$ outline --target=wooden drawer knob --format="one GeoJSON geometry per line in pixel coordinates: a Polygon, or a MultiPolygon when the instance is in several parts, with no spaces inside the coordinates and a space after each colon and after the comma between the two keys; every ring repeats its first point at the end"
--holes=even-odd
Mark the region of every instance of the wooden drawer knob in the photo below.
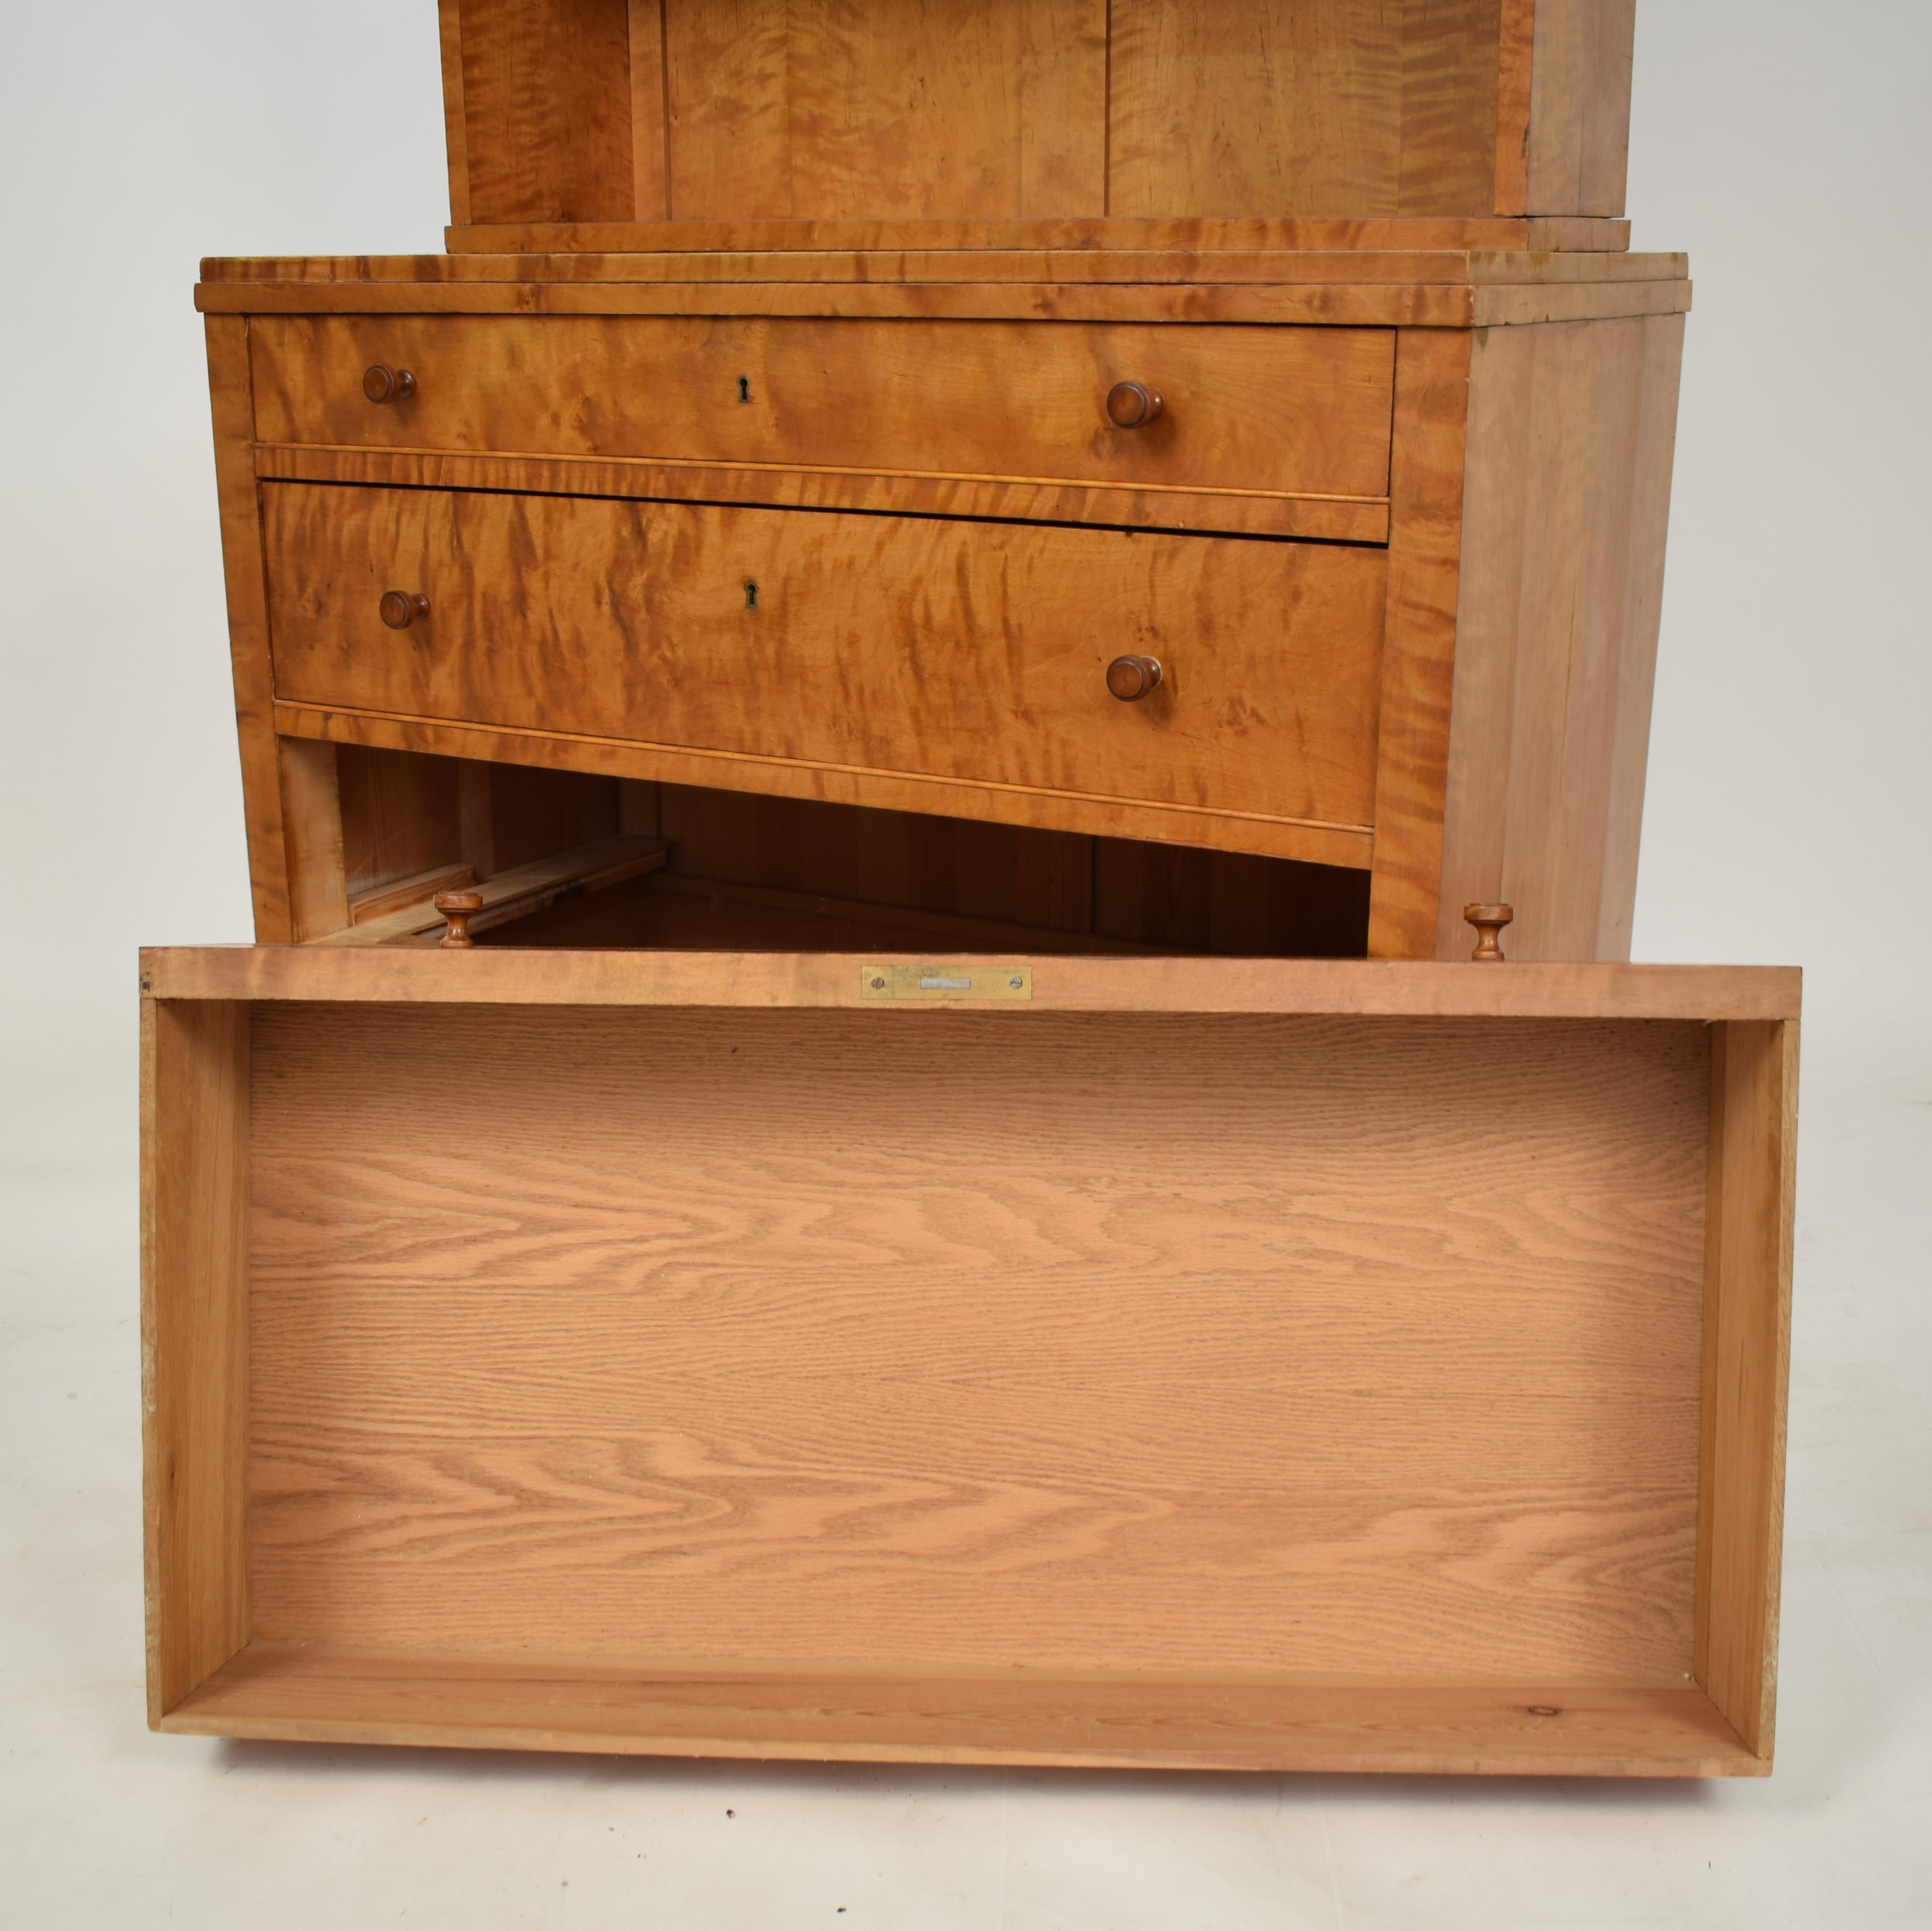
{"type": "Polygon", "coordinates": [[[380,404],[408,398],[416,391],[416,379],[412,372],[406,369],[393,370],[379,363],[366,369],[363,379],[363,391],[370,402],[380,404]]]}
{"type": "Polygon", "coordinates": [[[472,948],[476,942],[469,929],[470,920],[484,907],[482,895],[473,889],[437,892],[432,901],[436,910],[445,917],[447,929],[438,944],[442,948],[472,948]]]}
{"type": "Polygon", "coordinates": [[[1472,904],[1465,907],[1464,918],[1478,933],[1478,943],[1471,957],[1477,962],[1504,962],[1504,957],[1499,944],[1500,932],[1514,920],[1513,907],[1507,904],[1472,904]]]}
{"type": "Polygon", "coordinates": [[[1106,667],[1106,679],[1108,690],[1114,697],[1126,703],[1140,700],[1160,686],[1163,679],[1162,667],[1158,659],[1144,655],[1130,655],[1118,657],[1106,667]]]}
{"type": "Polygon", "coordinates": [[[1105,407],[1109,420],[1117,428],[1131,429],[1150,424],[1161,415],[1164,406],[1163,397],[1158,390],[1133,380],[1117,382],[1108,393],[1105,407]]]}
{"type": "Polygon", "coordinates": [[[384,593],[379,602],[379,613],[383,623],[392,629],[403,631],[418,619],[427,619],[430,614],[430,604],[426,595],[391,590],[384,593]]]}

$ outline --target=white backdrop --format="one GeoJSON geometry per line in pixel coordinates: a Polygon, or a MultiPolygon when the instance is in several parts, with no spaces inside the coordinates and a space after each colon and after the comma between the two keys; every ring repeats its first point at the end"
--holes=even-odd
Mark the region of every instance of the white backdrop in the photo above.
{"type": "MultiPolygon", "coordinates": [[[[932,1820],[955,1801],[941,1783],[845,1780],[754,1785],[775,1802],[856,1806],[863,1862],[910,1873],[899,1922],[1911,1923],[1931,1912],[1921,1829],[1873,1810],[1863,1837],[1818,1837],[1888,1764],[1884,1802],[1928,1792],[1923,1745],[1911,1748],[1884,1715],[1924,1709],[1927,1587],[1924,1110],[1932,1104],[1932,640],[1924,585],[1932,406],[1932,10],[1922,0],[1641,0],[1629,202],[1637,247],[1689,250],[1696,305],[1689,323],[1634,955],[1648,960],[1796,962],[1807,968],[1786,1753],[1778,1779],[1689,1807],[1637,1795],[1555,1813],[1527,1800],[1357,1786],[1286,1825],[1244,1786],[1220,1809],[1190,1786],[1170,1817],[1152,1786],[988,1778],[973,1786],[986,1819],[998,1809],[998,1897],[984,1890],[990,1848],[954,1870],[932,1820]],[[1172,1894],[1124,1878],[1108,1914],[1018,1901],[1026,1829],[1041,1864],[1122,1873],[1147,1851],[1154,1813],[1199,1832],[1172,1894]],[[1433,1876],[1376,1890],[1393,1831],[1438,1846],[1433,1876]],[[1853,1684],[1806,1732],[1806,1684],[1853,1684]],[[1720,1841],[1759,1876],[1739,1882],[1702,1853],[1720,1841]]],[[[132,1922],[166,1898],[218,1900],[222,1802],[194,1813],[206,1834],[144,1849],[134,1829],[68,1843],[112,1776],[214,1776],[239,1768],[264,1783],[252,1829],[286,1860],[284,1922],[358,1922],[397,1894],[371,1876],[364,1892],[318,1840],[282,1834],[296,1789],[365,1832],[354,1784],[329,1783],[320,1759],[203,1754],[140,1732],[138,1583],[133,1554],[133,1144],[136,945],[249,936],[200,325],[190,301],[202,253],[432,251],[446,215],[435,27],[431,0],[110,0],[92,7],[0,0],[0,1326],[20,1430],[4,1528],[0,1724],[44,1708],[38,1739],[0,1755],[0,1880],[40,1902],[37,1921],[132,1922]]],[[[509,1785],[514,1803],[446,1846],[448,1879],[509,1856],[500,1883],[470,1909],[520,1897],[514,1813],[621,1786],[573,1770],[561,1785],[509,1785]]],[[[659,1806],[694,1805],[683,1915],[702,1922],[706,1876],[747,1882],[748,1838],[722,1838],[707,1867],[722,1771],[652,1773],[659,1806]]],[[[416,1768],[376,1798],[418,1809],[481,1803],[482,1772],[416,1768]]],[[[571,1921],[550,1875],[503,1921],[571,1921]]]]}
{"type": "MultiPolygon", "coordinates": [[[[430,0],[212,0],[53,8],[7,0],[0,166],[7,205],[0,367],[7,372],[0,545],[7,700],[0,717],[0,856],[9,942],[0,952],[8,1074],[55,1102],[62,1132],[94,1137],[97,1083],[130,1089],[135,943],[241,939],[249,932],[200,327],[189,293],[201,254],[435,250],[447,213],[436,40],[430,0]]],[[[1928,1065],[1932,883],[1924,830],[1932,812],[1932,622],[1915,558],[1927,545],[1932,410],[1923,346],[1931,314],[1932,10],[1909,0],[1646,0],[1640,13],[1630,190],[1636,246],[1689,250],[1696,294],[1689,327],[1634,947],[1640,959],[1799,963],[1807,967],[1807,1083],[1928,1065]]],[[[28,1141],[44,1153],[54,1122],[40,1111],[28,1141]]]]}

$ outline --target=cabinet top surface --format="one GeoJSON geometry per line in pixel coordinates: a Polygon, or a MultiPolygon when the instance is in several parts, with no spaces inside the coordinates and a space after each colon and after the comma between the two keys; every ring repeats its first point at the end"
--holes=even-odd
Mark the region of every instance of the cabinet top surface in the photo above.
{"type": "Polygon", "coordinates": [[[1684,312],[1690,303],[1684,254],[1466,247],[1294,247],[1199,244],[1155,247],[796,246],[373,256],[249,257],[205,259],[195,304],[209,313],[286,311],[800,314],[1463,327],[1684,312]]]}

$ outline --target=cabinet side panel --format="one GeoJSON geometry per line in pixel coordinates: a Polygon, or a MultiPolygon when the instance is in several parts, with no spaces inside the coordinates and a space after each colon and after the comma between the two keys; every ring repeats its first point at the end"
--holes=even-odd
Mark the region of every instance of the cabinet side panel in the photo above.
{"type": "Polygon", "coordinates": [[[1528,213],[1535,215],[1621,216],[1624,206],[1635,0],[1537,0],[1527,163],[1528,213]]]}
{"type": "Polygon", "coordinates": [[[990,218],[1096,215],[1104,212],[1107,33],[1106,0],[919,0],[919,3],[857,7],[833,0],[742,0],[728,7],[704,0],[665,0],[670,202],[678,219],[990,218]]]}
{"type": "Polygon", "coordinates": [[[1796,1154],[1798,1027],[1796,1021],[1727,1023],[1714,1123],[1722,1135],[1709,1209],[1717,1222],[1706,1317],[1715,1324],[1708,1441],[1706,1596],[1700,1618],[1702,1683],[1717,1706],[1758,1757],[1768,1761],[1773,1753],[1781,1565],[1796,1154]]]}
{"type": "Polygon", "coordinates": [[[470,220],[480,222],[630,220],[635,214],[628,10],[622,0],[461,0],[458,49],[470,220]]]}
{"type": "Polygon", "coordinates": [[[1375,838],[1368,949],[1371,958],[1429,958],[1436,949],[1451,717],[1450,700],[1457,657],[1458,554],[1461,541],[1471,337],[1464,331],[1406,331],[1399,336],[1391,469],[1391,524],[1376,775],[1375,838]]]}
{"type": "Polygon", "coordinates": [[[1522,959],[1627,958],[1660,589],[1681,317],[1663,316],[1478,331],[1474,353],[1456,676],[1438,946],[1444,957],[1466,946],[1460,916],[1466,902],[1499,900],[1516,908],[1506,949],[1522,959]]]}
{"type": "Polygon", "coordinates": [[[248,319],[239,316],[210,316],[206,318],[218,497],[255,934],[259,943],[286,942],[292,936],[273,705],[266,593],[254,462],[254,430],[248,319]]]}
{"type": "Polygon", "coordinates": [[[1622,598],[1622,634],[1609,765],[1596,957],[1615,961],[1629,958],[1659,634],[1684,333],[1684,316],[1658,317],[1642,325],[1634,464],[1628,504],[1629,539],[1622,598]]]}
{"type": "Polygon", "coordinates": [[[244,1645],[249,1635],[245,1553],[248,1007],[238,1003],[158,1000],[144,997],[142,1012],[142,1325],[148,1715],[152,1725],[244,1645]]]}
{"type": "Polygon", "coordinates": [[[440,59],[442,83],[447,166],[452,225],[465,226],[471,221],[461,53],[461,0],[438,0],[440,59]]]}

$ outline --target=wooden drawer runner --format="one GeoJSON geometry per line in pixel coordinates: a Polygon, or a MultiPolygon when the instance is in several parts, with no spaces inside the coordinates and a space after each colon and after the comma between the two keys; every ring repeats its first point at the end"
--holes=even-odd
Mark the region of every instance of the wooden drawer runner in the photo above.
{"type": "Polygon", "coordinates": [[[224,1734],[688,1753],[1324,1769],[1761,1774],[1770,1761],[1797,985],[1786,971],[1138,959],[898,961],[819,954],[350,952],[298,946],[146,955],[145,1302],[152,1719],[165,1729],[224,1734]]]}
{"type": "Polygon", "coordinates": [[[1384,329],[687,316],[520,318],[391,315],[258,316],[250,322],[256,436],[265,443],[662,460],[1026,479],[1234,493],[1247,491],[1381,499],[1388,494],[1394,332],[1384,329]],[[1162,413],[1148,427],[1116,429],[1104,409],[1108,388],[1128,379],[1160,391],[1162,413]],[[374,405],[363,394],[364,370],[374,364],[410,370],[418,386],[409,398],[374,405]]]}
{"type": "Polygon", "coordinates": [[[680,748],[786,763],[892,773],[1311,824],[1362,827],[1372,817],[1386,553],[1368,548],[602,499],[275,484],[262,486],[275,693],[281,703],[680,748]],[[1136,703],[1108,695],[1106,666],[1124,652],[1158,658],[1166,682],[1136,703]],[[384,627],[377,607],[388,589],[427,595],[431,614],[400,632],[384,627]]]}

